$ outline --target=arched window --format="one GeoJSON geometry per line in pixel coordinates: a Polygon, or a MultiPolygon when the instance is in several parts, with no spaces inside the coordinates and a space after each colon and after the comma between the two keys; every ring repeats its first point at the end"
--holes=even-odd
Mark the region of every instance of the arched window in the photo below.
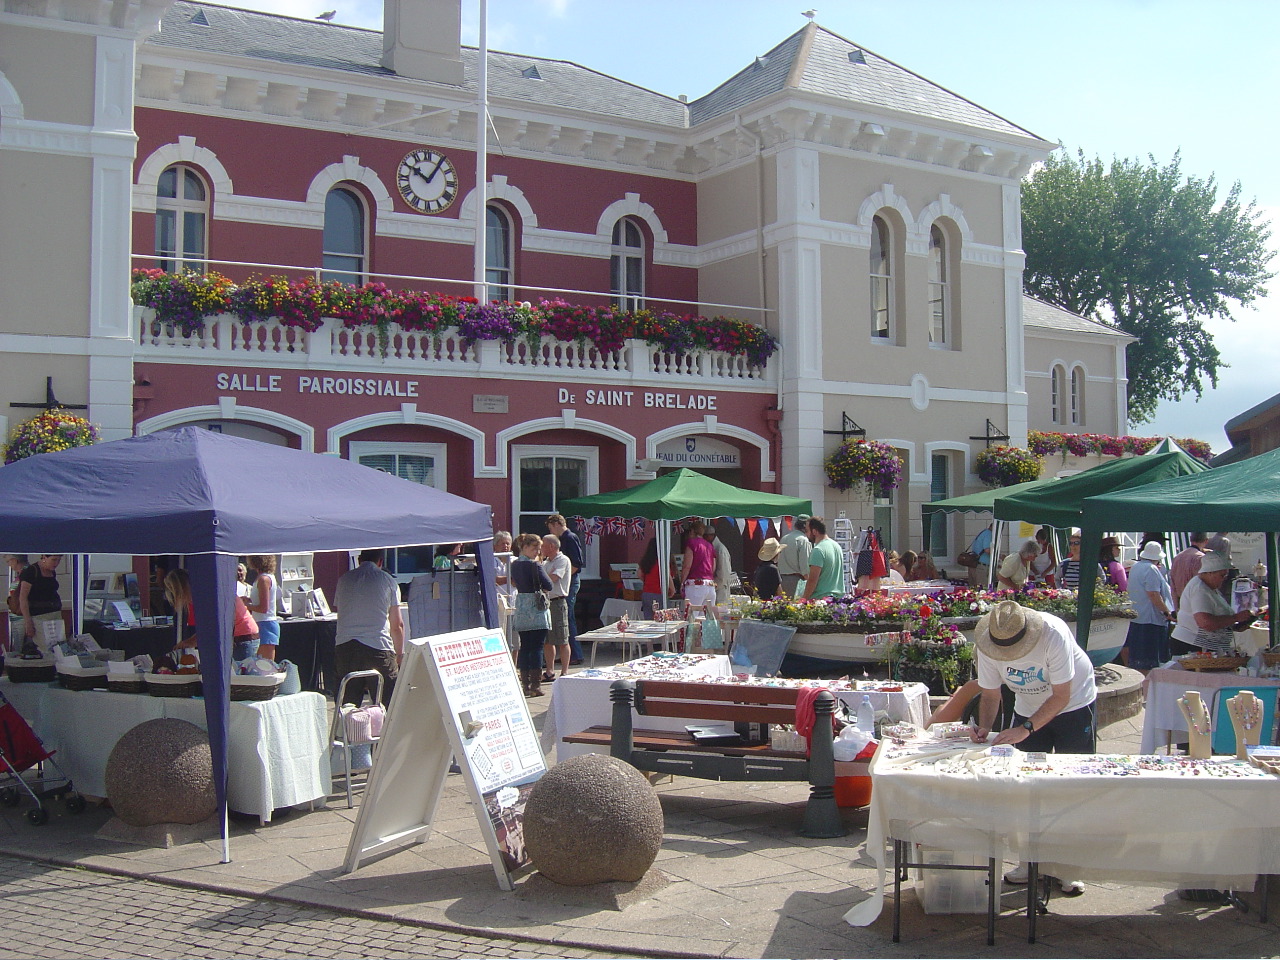
{"type": "Polygon", "coordinates": [[[892,327],[894,286],[892,240],[888,224],[881,216],[874,216],[872,223],[870,262],[871,311],[871,336],[877,339],[892,340],[894,335],[892,327]]]}
{"type": "Polygon", "coordinates": [[[1077,425],[1085,423],[1084,412],[1084,398],[1085,380],[1083,368],[1075,365],[1071,371],[1070,386],[1069,411],[1071,424],[1077,425]]]}
{"type": "Polygon", "coordinates": [[[363,202],[353,191],[336,186],[326,194],[323,234],[322,280],[361,285],[365,280],[366,266],[365,211],[363,202]]]}
{"type": "Polygon", "coordinates": [[[1066,372],[1062,365],[1055,364],[1052,368],[1050,381],[1051,393],[1051,422],[1055,424],[1061,424],[1065,422],[1066,410],[1066,372]]]}
{"type": "Polygon", "coordinates": [[[514,300],[514,260],[512,244],[513,229],[510,217],[500,204],[489,204],[486,208],[486,238],[485,242],[486,264],[487,300],[514,300]]]}
{"type": "Polygon", "coordinates": [[[176,164],[165,169],[158,178],[155,235],[155,248],[161,270],[172,273],[188,270],[202,271],[206,268],[207,230],[209,207],[209,191],[202,177],[194,168],[184,164],[176,164]]]}
{"type": "Polygon", "coordinates": [[[616,222],[613,230],[611,252],[611,282],[612,302],[615,307],[627,311],[643,310],[645,290],[644,264],[645,260],[645,237],[639,225],[632,218],[624,218],[616,222]]]}
{"type": "Polygon", "coordinates": [[[929,302],[929,342],[935,345],[948,345],[951,340],[951,290],[948,246],[943,231],[935,223],[930,229],[928,290],[929,302]]]}

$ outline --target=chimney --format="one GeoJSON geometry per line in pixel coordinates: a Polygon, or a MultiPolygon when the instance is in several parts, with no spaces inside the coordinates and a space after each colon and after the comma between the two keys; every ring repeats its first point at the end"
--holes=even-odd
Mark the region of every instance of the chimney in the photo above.
{"type": "Polygon", "coordinates": [[[382,64],[400,77],[441,82],[460,86],[463,81],[463,69],[460,52],[461,16],[461,0],[384,0],[384,48],[382,64]]]}

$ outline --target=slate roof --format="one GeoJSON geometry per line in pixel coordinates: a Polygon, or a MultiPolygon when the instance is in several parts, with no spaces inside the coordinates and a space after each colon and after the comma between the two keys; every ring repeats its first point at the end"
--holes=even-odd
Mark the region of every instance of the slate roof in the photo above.
{"type": "MultiPolygon", "coordinates": [[[[281,64],[335,70],[375,77],[395,76],[381,65],[382,32],[186,0],[178,0],[164,16],[161,31],[148,40],[147,45],[266,60],[281,64]]],[[[490,98],[528,102],[531,106],[560,107],[630,120],[658,123],[683,129],[687,124],[687,107],[680,101],[566,61],[489,51],[489,90],[490,98]],[[529,79],[521,73],[533,65],[541,79],[529,79]]],[[[464,46],[459,50],[464,69],[463,91],[472,92],[476,90],[478,49],[464,46]]],[[[458,90],[453,85],[418,81],[443,89],[458,90]]]]}
{"type": "Polygon", "coordinates": [[[1110,336],[1134,339],[1131,335],[1118,328],[1108,324],[1083,317],[1070,311],[1024,294],[1023,299],[1023,316],[1024,326],[1050,330],[1110,336]]]}
{"type": "Polygon", "coordinates": [[[985,129],[995,134],[1042,139],[1033,133],[968,100],[812,22],[707,95],[690,103],[692,123],[696,124],[731,112],[786,88],[848,100],[876,108],[985,129]]]}
{"type": "MultiPolygon", "coordinates": [[[[832,97],[928,119],[971,126],[999,135],[1041,139],[1029,131],[812,22],[714,90],[690,104],[570,62],[490,50],[489,92],[493,98],[665,125],[679,129],[720,117],[785,89],[832,97]],[[524,76],[532,65],[541,79],[524,76]]],[[[220,54],[377,77],[394,75],[382,66],[382,33],[378,31],[188,0],[178,0],[164,16],[161,29],[146,45],[220,54]]],[[[463,91],[475,91],[478,50],[464,45],[459,52],[464,66],[463,91]]],[[[451,84],[424,83],[456,91],[451,84]]]]}

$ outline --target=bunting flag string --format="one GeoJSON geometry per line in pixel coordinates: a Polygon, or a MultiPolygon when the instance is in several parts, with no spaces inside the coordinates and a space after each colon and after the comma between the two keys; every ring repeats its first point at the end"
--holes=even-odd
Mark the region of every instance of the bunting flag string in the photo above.
{"type": "Polygon", "coordinates": [[[627,522],[627,527],[633,539],[638,540],[643,538],[646,530],[647,524],[646,520],[642,518],[633,518],[627,522]]]}
{"type": "Polygon", "coordinates": [[[749,538],[754,538],[758,525],[757,521],[754,519],[746,519],[746,533],[749,538]]]}
{"type": "Polygon", "coordinates": [[[762,537],[767,539],[769,537],[770,529],[770,522],[769,518],[760,518],[758,522],[762,537]]]}

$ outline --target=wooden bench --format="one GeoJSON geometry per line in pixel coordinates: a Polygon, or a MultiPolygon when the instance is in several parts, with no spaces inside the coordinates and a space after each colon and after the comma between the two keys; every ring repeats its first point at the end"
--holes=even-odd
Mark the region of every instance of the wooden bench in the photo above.
{"type": "Polygon", "coordinates": [[[565,742],[608,748],[611,754],[642,771],[687,776],[720,781],[795,781],[811,783],[801,835],[812,838],[835,838],[846,834],[834,796],[835,768],[832,751],[833,739],[831,719],[837,701],[829,691],[820,691],[814,703],[816,719],[809,757],[802,751],[774,749],[764,735],[762,743],[724,742],[699,742],[686,731],[633,730],[633,708],[639,715],[732,723],[795,724],[798,690],[793,688],[621,679],[611,684],[612,726],[597,726],[563,738],[565,742]]]}

